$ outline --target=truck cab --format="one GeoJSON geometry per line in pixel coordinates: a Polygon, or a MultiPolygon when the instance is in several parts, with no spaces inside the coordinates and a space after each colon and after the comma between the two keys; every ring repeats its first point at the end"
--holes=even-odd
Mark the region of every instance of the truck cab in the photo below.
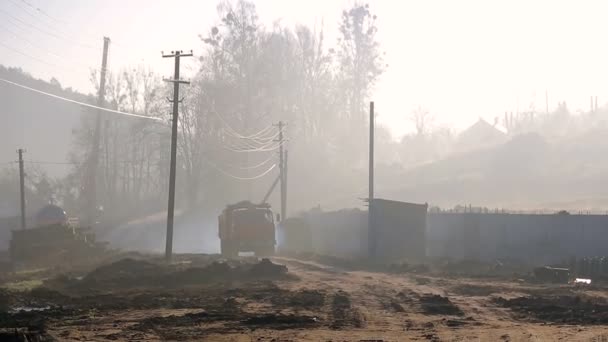
{"type": "Polygon", "coordinates": [[[274,254],[276,241],[275,236],[275,223],[273,213],[270,205],[266,203],[260,204],[255,204],[247,201],[243,201],[226,207],[218,218],[219,228],[219,235],[221,242],[221,254],[228,257],[237,257],[239,252],[254,252],[256,256],[268,256],[274,254]]]}

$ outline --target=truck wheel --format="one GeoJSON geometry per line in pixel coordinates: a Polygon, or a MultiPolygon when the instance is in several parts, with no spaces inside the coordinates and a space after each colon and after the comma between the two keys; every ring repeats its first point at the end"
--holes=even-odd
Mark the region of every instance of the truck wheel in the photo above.
{"type": "Polygon", "coordinates": [[[221,240],[221,253],[224,257],[231,258],[238,256],[238,252],[235,247],[234,243],[230,241],[221,240]]]}

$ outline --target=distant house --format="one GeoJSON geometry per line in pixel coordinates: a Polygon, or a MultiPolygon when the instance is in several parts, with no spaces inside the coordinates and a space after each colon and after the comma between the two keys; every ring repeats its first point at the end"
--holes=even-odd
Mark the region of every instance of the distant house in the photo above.
{"type": "Polygon", "coordinates": [[[453,147],[453,151],[458,153],[471,151],[486,148],[505,143],[508,139],[507,133],[497,125],[493,125],[481,118],[477,122],[459,134],[453,147]]]}

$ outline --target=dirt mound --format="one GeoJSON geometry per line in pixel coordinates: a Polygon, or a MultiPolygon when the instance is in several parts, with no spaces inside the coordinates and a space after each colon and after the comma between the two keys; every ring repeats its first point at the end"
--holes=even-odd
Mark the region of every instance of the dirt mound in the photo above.
{"type": "Polygon", "coordinates": [[[416,273],[420,274],[429,273],[430,269],[429,265],[423,264],[410,264],[406,262],[402,262],[400,263],[394,263],[389,265],[387,271],[391,273],[416,273]]]}
{"type": "Polygon", "coordinates": [[[450,290],[455,293],[460,295],[471,296],[488,296],[499,291],[500,290],[492,286],[477,285],[467,284],[463,284],[457,286],[451,287],[450,290]]]}
{"type": "Polygon", "coordinates": [[[318,325],[318,321],[316,317],[305,316],[290,314],[286,315],[280,314],[266,314],[262,315],[252,316],[243,320],[242,323],[250,328],[254,329],[258,328],[278,330],[293,329],[298,329],[309,328],[318,325]]]}
{"type": "Polygon", "coordinates": [[[271,301],[275,306],[284,307],[288,307],[298,309],[309,309],[318,308],[323,306],[325,302],[325,293],[317,290],[302,290],[297,292],[283,291],[272,297],[271,301]]]}
{"type": "Polygon", "coordinates": [[[201,267],[202,261],[198,261],[195,266],[183,263],[179,264],[167,265],[150,261],[127,258],[96,268],[81,279],[73,278],[63,275],[46,282],[44,286],[66,293],[86,293],[92,291],[112,291],[122,289],[145,288],[170,288],[218,282],[251,281],[266,279],[279,279],[288,275],[288,268],[283,265],[273,263],[267,259],[253,261],[224,262],[207,260],[212,262],[201,267]]]}
{"type": "Polygon", "coordinates": [[[217,297],[208,302],[204,311],[195,312],[179,315],[149,317],[130,327],[130,330],[145,332],[153,332],[168,340],[201,339],[205,334],[214,333],[247,332],[247,330],[264,329],[278,330],[311,328],[320,325],[318,318],[310,316],[291,314],[252,312],[243,311],[240,304],[233,298],[222,299],[217,297]],[[209,325],[207,329],[199,329],[202,324],[209,325]]]}
{"type": "Polygon", "coordinates": [[[109,285],[126,285],[143,282],[166,272],[160,265],[146,261],[127,258],[105,265],[101,266],[86,275],[82,280],[81,284],[86,285],[100,284],[109,285]]]}
{"type": "Polygon", "coordinates": [[[0,341],[13,342],[39,342],[54,341],[54,339],[44,332],[38,331],[31,331],[28,329],[0,329],[0,341]]]}
{"type": "Polygon", "coordinates": [[[253,275],[265,277],[269,277],[280,276],[287,274],[288,270],[287,266],[273,263],[268,259],[264,258],[259,262],[252,265],[249,272],[253,275]]]}
{"type": "Polygon", "coordinates": [[[1,289],[0,290],[0,312],[6,312],[9,308],[11,300],[11,296],[7,290],[1,289]]]}
{"type": "Polygon", "coordinates": [[[519,318],[545,322],[568,324],[593,325],[601,325],[608,324],[608,305],[605,300],[597,298],[583,298],[579,296],[560,296],[542,297],[534,296],[532,297],[520,297],[512,299],[497,298],[496,301],[499,305],[509,308],[519,314],[519,318]]]}
{"type": "Polygon", "coordinates": [[[394,300],[389,300],[388,302],[384,303],[383,304],[384,308],[388,311],[398,312],[401,313],[406,311],[404,307],[398,302],[394,300]]]}
{"type": "Polygon", "coordinates": [[[487,278],[520,277],[531,272],[532,268],[531,266],[510,260],[496,260],[492,262],[483,262],[475,260],[448,260],[437,260],[432,263],[431,267],[436,273],[454,276],[459,276],[478,278],[487,278]]]}
{"type": "Polygon", "coordinates": [[[355,327],[359,328],[364,326],[364,320],[361,314],[357,309],[353,307],[348,292],[340,291],[335,294],[332,302],[331,313],[332,322],[329,326],[333,329],[341,329],[347,327],[355,327]]]}
{"type": "Polygon", "coordinates": [[[451,302],[449,298],[438,295],[427,294],[420,298],[420,302],[422,309],[426,314],[439,315],[454,315],[461,316],[465,314],[455,305],[451,302]]]}

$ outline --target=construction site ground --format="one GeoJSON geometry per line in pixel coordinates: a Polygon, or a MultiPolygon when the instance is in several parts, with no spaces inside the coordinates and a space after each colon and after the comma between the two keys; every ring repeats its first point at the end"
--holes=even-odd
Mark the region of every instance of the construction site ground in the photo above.
{"type": "Polygon", "coordinates": [[[3,275],[3,289],[0,296],[0,339],[24,340],[95,341],[159,341],[163,340],[194,341],[503,341],[608,341],[608,285],[596,284],[589,286],[538,283],[526,278],[525,274],[496,275],[461,272],[435,271],[425,266],[363,267],[333,259],[315,258],[273,257],[271,261],[252,258],[225,260],[213,255],[178,255],[169,267],[157,256],[129,255],[99,264],[70,269],[42,269],[9,273],[3,275]]]}

